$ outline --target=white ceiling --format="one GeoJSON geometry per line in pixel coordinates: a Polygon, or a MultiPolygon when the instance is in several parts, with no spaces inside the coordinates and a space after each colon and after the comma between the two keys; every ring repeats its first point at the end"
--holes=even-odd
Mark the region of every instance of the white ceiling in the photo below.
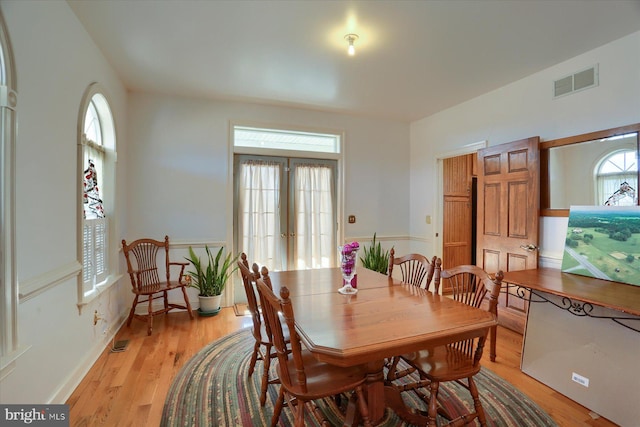
{"type": "Polygon", "coordinates": [[[585,52],[640,30],[640,0],[510,0],[330,1],[299,0],[279,1],[165,0],[161,1],[119,0],[88,1],[68,0],[69,4],[129,89],[190,96],[241,100],[410,121],[422,118],[520,79],[585,52]],[[346,56],[346,33],[358,33],[355,57],[346,56]]]}

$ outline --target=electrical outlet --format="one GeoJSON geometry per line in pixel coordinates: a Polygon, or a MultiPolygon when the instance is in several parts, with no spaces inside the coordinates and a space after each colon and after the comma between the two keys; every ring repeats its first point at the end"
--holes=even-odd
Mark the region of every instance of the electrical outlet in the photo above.
{"type": "Polygon", "coordinates": [[[585,387],[589,387],[589,380],[588,378],[573,372],[572,375],[571,380],[585,387]]]}

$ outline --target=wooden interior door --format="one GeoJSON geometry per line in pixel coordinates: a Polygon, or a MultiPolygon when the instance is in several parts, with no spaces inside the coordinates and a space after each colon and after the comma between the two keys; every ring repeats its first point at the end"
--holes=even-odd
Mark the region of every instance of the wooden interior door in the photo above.
{"type": "MultiPolygon", "coordinates": [[[[472,264],[472,225],[473,221],[472,214],[473,209],[472,188],[472,179],[473,167],[475,160],[476,154],[470,154],[443,159],[443,239],[442,268],[450,268],[460,265],[472,264]]],[[[443,294],[450,291],[443,282],[442,287],[443,294]]]]}
{"type": "MultiPolygon", "coordinates": [[[[537,268],[538,256],[539,190],[539,136],[486,148],[478,151],[478,219],[477,242],[477,264],[491,274],[499,270],[512,271],[537,268]]],[[[506,290],[500,294],[498,323],[523,334],[526,320],[527,303],[506,290]]]]}

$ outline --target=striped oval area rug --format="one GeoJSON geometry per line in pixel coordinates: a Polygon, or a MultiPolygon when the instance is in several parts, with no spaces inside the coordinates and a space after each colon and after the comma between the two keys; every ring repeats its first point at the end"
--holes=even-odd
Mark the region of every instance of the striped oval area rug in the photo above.
{"type": "MultiPolygon", "coordinates": [[[[251,378],[246,378],[254,340],[249,329],[243,329],[208,345],[190,359],[176,376],[168,392],[163,411],[161,427],[224,426],[241,426],[248,427],[269,425],[278,391],[278,385],[269,385],[266,406],[260,407],[259,396],[262,371],[262,361],[257,362],[255,371],[251,378]]],[[[537,427],[557,425],[545,412],[518,390],[485,368],[475,377],[489,426],[537,427]]],[[[441,395],[448,404],[447,408],[452,416],[472,406],[471,398],[465,389],[454,383],[443,383],[440,388],[441,395]]],[[[338,409],[331,398],[316,402],[332,425],[341,425],[338,409]]],[[[388,410],[379,426],[386,427],[410,426],[388,410]]],[[[426,410],[424,403],[412,393],[408,392],[402,394],[408,405],[426,410]]],[[[280,418],[280,426],[293,426],[292,412],[285,407],[280,418]]],[[[319,426],[307,410],[307,426],[319,426]]]]}

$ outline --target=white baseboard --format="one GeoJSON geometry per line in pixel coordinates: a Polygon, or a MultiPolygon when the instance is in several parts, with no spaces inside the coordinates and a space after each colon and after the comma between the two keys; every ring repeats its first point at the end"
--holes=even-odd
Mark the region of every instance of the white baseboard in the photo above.
{"type": "Polygon", "coordinates": [[[105,349],[109,347],[116,334],[123,325],[127,316],[123,316],[110,328],[104,333],[102,339],[96,340],[95,345],[89,350],[73,372],[71,372],[49,399],[48,404],[64,404],[75,390],[101,355],[105,349]]]}
{"type": "Polygon", "coordinates": [[[560,257],[552,255],[540,255],[538,259],[539,267],[543,268],[561,269],[562,265],[562,253],[560,257]]]}

